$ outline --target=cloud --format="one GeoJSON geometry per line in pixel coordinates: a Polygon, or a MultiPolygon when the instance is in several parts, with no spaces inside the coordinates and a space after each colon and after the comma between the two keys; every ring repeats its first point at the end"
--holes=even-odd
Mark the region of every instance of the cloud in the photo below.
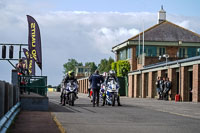
{"type": "MultiPolygon", "coordinates": [[[[114,54],[111,52],[111,48],[116,45],[124,41],[142,31],[142,26],[144,23],[144,28],[146,29],[156,24],[157,22],[157,13],[139,12],[141,13],[135,12],[122,13],[118,12],[97,12],[75,11],[44,11],[40,14],[40,9],[34,11],[29,4],[24,1],[19,2],[15,0],[13,2],[2,0],[0,2],[0,19],[1,17],[0,26],[0,43],[28,43],[28,26],[26,18],[26,14],[32,15],[37,21],[40,27],[41,32],[43,56],[43,75],[48,75],[48,83],[51,84],[56,85],[60,82],[63,75],[63,64],[66,63],[69,58],[75,58],[77,61],[82,62],[94,61],[98,64],[102,58],[109,58],[110,56],[114,58],[114,54]]],[[[186,28],[190,28],[200,34],[199,18],[185,17],[181,16],[169,15],[169,21],[173,22],[177,24],[186,28]]],[[[0,74],[0,80],[4,79],[5,80],[10,81],[10,64],[4,62],[0,64],[1,73],[0,74]],[[2,76],[2,73],[8,76],[2,76]],[[5,70],[3,73],[2,69],[5,70]]],[[[37,68],[38,75],[40,75],[40,71],[37,68]]]]}

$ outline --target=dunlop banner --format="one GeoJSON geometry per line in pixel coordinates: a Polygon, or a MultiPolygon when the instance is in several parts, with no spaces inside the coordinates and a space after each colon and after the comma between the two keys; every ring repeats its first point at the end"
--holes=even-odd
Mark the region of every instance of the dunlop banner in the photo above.
{"type": "Polygon", "coordinates": [[[28,15],[27,16],[29,30],[28,43],[29,51],[33,58],[36,62],[40,69],[42,70],[42,56],[41,43],[40,30],[38,25],[35,19],[32,17],[28,15]]]}
{"type": "Polygon", "coordinates": [[[31,75],[35,75],[35,61],[33,57],[29,52],[27,49],[23,48],[23,51],[26,57],[27,61],[27,68],[30,76],[31,75]]]}

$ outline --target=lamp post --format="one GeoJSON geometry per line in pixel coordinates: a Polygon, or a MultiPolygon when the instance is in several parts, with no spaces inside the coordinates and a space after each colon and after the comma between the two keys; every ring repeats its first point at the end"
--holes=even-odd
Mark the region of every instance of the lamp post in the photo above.
{"type": "Polygon", "coordinates": [[[160,61],[163,56],[166,60],[166,66],[167,66],[169,55],[168,54],[164,54],[162,57],[160,54],[159,59],[160,61]]]}

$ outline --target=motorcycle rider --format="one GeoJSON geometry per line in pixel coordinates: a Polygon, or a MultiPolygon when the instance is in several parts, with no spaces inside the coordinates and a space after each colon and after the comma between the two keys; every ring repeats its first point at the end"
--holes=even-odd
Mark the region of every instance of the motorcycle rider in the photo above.
{"type": "MultiPolygon", "coordinates": [[[[64,84],[64,88],[62,89],[61,98],[61,103],[62,103],[64,92],[64,91],[66,87],[68,82],[71,81],[72,81],[78,84],[77,79],[76,80],[75,75],[73,71],[68,71],[70,72],[66,73],[66,75],[64,79],[63,80],[64,84]]],[[[77,88],[76,97],[78,99],[77,93],[78,95],[78,90],[77,88]]],[[[64,103],[63,104],[64,106],[64,103]]]]}
{"type": "MultiPolygon", "coordinates": [[[[105,82],[106,86],[108,86],[108,82],[112,80],[113,80],[118,83],[116,84],[120,84],[119,83],[118,79],[114,70],[110,70],[108,76],[106,78],[105,82]]],[[[120,102],[120,98],[118,95],[118,101],[117,99],[118,105],[119,106],[121,106],[120,102]]],[[[101,105],[103,106],[106,104],[104,103],[101,105]]]]}

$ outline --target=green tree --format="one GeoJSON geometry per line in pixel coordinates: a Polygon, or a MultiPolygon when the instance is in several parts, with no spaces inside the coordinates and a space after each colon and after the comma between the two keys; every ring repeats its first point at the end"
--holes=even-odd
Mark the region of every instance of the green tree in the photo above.
{"type": "Polygon", "coordinates": [[[120,60],[116,62],[113,62],[112,65],[112,70],[115,70],[117,72],[117,76],[119,77],[123,77],[128,75],[128,73],[130,70],[130,65],[129,61],[124,60],[120,60]]]}
{"type": "Polygon", "coordinates": [[[46,87],[51,88],[52,88],[52,85],[49,85],[46,87]]]}
{"type": "Polygon", "coordinates": [[[78,66],[83,66],[83,64],[82,63],[78,63],[75,59],[68,59],[68,62],[63,65],[64,69],[64,73],[68,73],[66,72],[73,70],[75,73],[75,67],[78,66]]]}
{"type": "Polygon", "coordinates": [[[91,69],[91,73],[94,73],[97,68],[96,64],[93,62],[86,62],[85,65],[86,67],[90,67],[91,69]]]}
{"type": "Polygon", "coordinates": [[[99,65],[98,66],[100,73],[107,72],[109,72],[111,69],[111,65],[114,61],[114,59],[110,57],[107,61],[107,59],[103,59],[101,60],[99,65]]]}

